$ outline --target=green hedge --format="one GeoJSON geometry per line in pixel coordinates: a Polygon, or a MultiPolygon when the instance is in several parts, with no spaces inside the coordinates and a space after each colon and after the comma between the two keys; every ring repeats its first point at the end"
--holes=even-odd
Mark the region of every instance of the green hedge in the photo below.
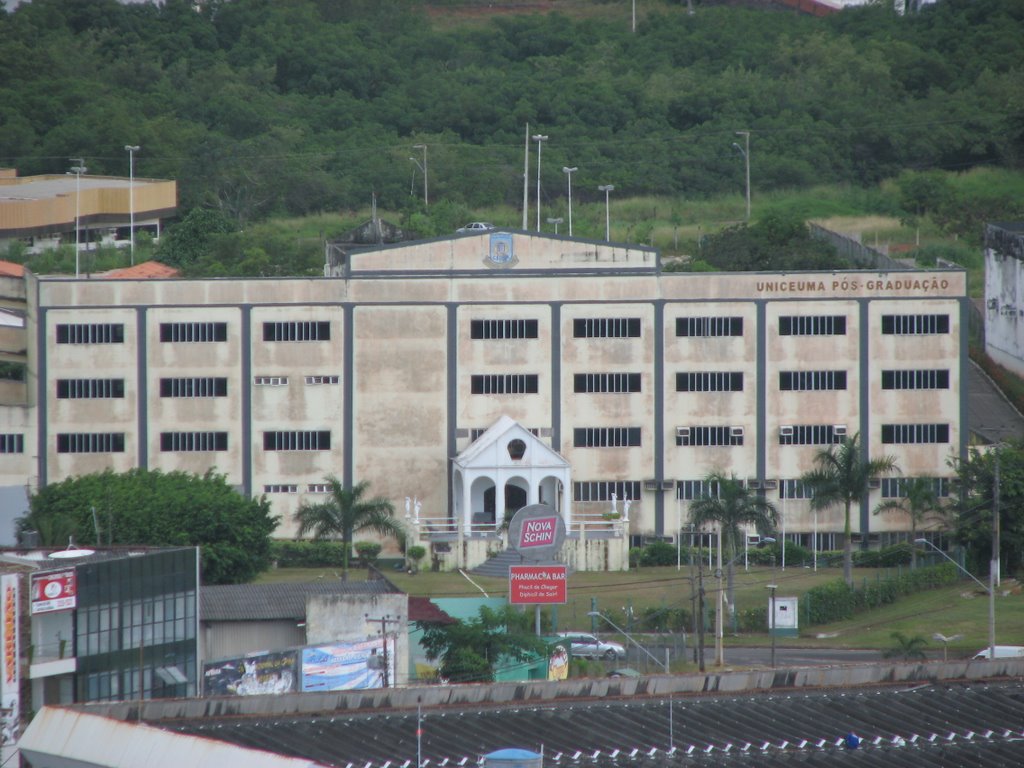
{"type": "MultiPolygon", "coordinates": [[[[301,568],[330,567],[341,568],[343,561],[343,548],[339,542],[306,540],[300,541],[276,540],[271,543],[271,558],[279,568],[301,568]]],[[[354,557],[351,562],[356,562],[354,557]]]]}
{"type": "Polygon", "coordinates": [[[861,588],[849,587],[841,578],[808,590],[802,598],[804,622],[808,625],[826,624],[851,618],[858,613],[892,603],[901,596],[956,583],[960,576],[954,564],[943,564],[935,566],[919,568],[893,577],[870,582],[866,580],[861,588]]]}

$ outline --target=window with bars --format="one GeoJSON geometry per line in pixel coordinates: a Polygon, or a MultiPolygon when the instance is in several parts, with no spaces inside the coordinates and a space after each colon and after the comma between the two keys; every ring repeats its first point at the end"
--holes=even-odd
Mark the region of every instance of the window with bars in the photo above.
{"type": "Polygon", "coordinates": [[[719,317],[702,316],[676,318],[676,335],[680,337],[738,337],[743,336],[743,318],[734,316],[726,317],[719,317]]]}
{"type": "Polygon", "coordinates": [[[125,449],[125,433],[58,433],[57,438],[57,453],[123,453],[125,449]]]}
{"type": "Polygon", "coordinates": [[[846,430],[842,427],[837,430],[836,425],[787,425],[780,428],[779,445],[824,445],[841,443],[846,434],[846,430]]]}
{"type": "Polygon", "coordinates": [[[298,488],[297,484],[266,484],[264,487],[264,493],[269,494],[287,493],[290,494],[298,493],[298,488]]]}
{"type": "Polygon", "coordinates": [[[641,391],[641,373],[581,373],[574,375],[574,393],[635,393],[641,391]]]}
{"type": "Polygon", "coordinates": [[[0,454],[24,453],[24,434],[15,433],[0,434],[0,454]]]}
{"type": "Polygon", "coordinates": [[[124,379],[57,379],[56,390],[58,399],[93,399],[124,398],[124,379]]]}
{"type": "Polygon", "coordinates": [[[894,314],[882,316],[882,334],[887,335],[919,335],[946,334],[950,332],[949,314],[894,314]]]}
{"type": "Polygon", "coordinates": [[[329,450],[331,446],[331,434],[329,430],[315,431],[295,431],[264,431],[263,436],[263,444],[264,450],[273,451],[310,451],[329,450]]]}
{"type": "Polygon", "coordinates": [[[160,342],[183,342],[192,343],[223,342],[227,340],[227,322],[173,322],[160,324],[160,342]]]}
{"type": "Polygon", "coordinates": [[[288,383],[288,377],[284,376],[254,376],[254,386],[286,386],[288,383]]]}
{"type": "Polygon", "coordinates": [[[331,339],[330,328],[330,323],[326,321],[278,321],[278,322],[263,322],[263,340],[270,342],[326,341],[331,339]]]}
{"type": "Polygon", "coordinates": [[[582,481],[573,483],[573,498],[575,502],[582,502],[611,501],[613,492],[619,502],[627,498],[636,501],[640,499],[641,489],[641,481],[582,481]]]}
{"type": "Polygon", "coordinates": [[[641,318],[578,318],[573,320],[574,338],[632,338],[641,336],[641,318]]]}
{"type": "Polygon", "coordinates": [[[58,324],[56,328],[57,344],[111,344],[124,342],[124,326],[120,323],[82,323],[80,324],[58,324]]]}
{"type": "Polygon", "coordinates": [[[539,380],[537,374],[497,374],[495,375],[472,375],[471,380],[471,394],[534,394],[538,392],[539,380]]]}
{"type": "Polygon", "coordinates": [[[227,377],[196,377],[194,378],[160,378],[160,396],[172,398],[194,398],[227,397],[227,377]]]}
{"type": "Polygon", "coordinates": [[[798,479],[782,479],[779,484],[779,495],[780,499],[809,499],[813,497],[813,490],[798,479]]]}
{"type": "Polygon", "coordinates": [[[930,424],[883,424],[881,428],[882,444],[910,444],[949,443],[949,424],[932,423],[930,424]]]}
{"type": "Polygon", "coordinates": [[[160,450],[164,452],[205,452],[228,451],[228,432],[198,431],[196,432],[162,432],[160,436],[160,450]]]}
{"type": "MultiPolygon", "coordinates": [[[[897,478],[882,478],[880,484],[881,494],[883,498],[905,498],[907,495],[907,484],[908,478],[899,477],[897,478]]],[[[946,498],[950,496],[951,483],[951,479],[947,477],[939,477],[935,478],[929,478],[932,482],[934,494],[939,498],[946,498]]]]}
{"type": "Polygon", "coordinates": [[[497,319],[493,320],[477,319],[470,322],[471,339],[487,340],[494,339],[538,339],[538,321],[534,319],[497,319]]]}
{"type": "Polygon", "coordinates": [[[340,376],[336,375],[312,375],[308,376],[305,376],[305,385],[335,385],[340,383],[340,376]]]}
{"type": "Polygon", "coordinates": [[[307,492],[313,494],[327,494],[332,492],[331,485],[326,483],[314,483],[307,485],[307,492]]]}
{"type": "Polygon", "coordinates": [[[949,389],[949,369],[914,369],[910,370],[882,370],[882,390],[891,390],[944,389],[949,389]]]}
{"type": "Polygon", "coordinates": [[[573,429],[574,439],[574,447],[602,448],[607,447],[637,447],[641,445],[641,427],[600,427],[598,428],[577,428],[573,429]]]}
{"type": "Polygon", "coordinates": [[[744,431],[742,427],[728,426],[692,426],[690,427],[677,427],[676,432],[676,445],[681,447],[690,446],[702,447],[725,446],[742,446],[744,442],[744,431]]]}
{"type": "Polygon", "coordinates": [[[780,316],[779,321],[779,333],[784,336],[793,335],[791,336],[846,335],[846,317],[841,315],[823,315],[821,316],[780,316]]]}
{"type": "Polygon", "coordinates": [[[678,480],[676,486],[676,498],[679,500],[695,500],[707,496],[714,498],[718,498],[720,494],[719,482],[709,482],[705,480],[678,480]]]}
{"type": "Polygon", "coordinates": [[[708,392],[731,391],[742,391],[744,386],[744,376],[741,372],[705,371],[681,372],[676,374],[676,390],[682,392],[708,392]]]}
{"type": "Polygon", "coordinates": [[[831,390],[847,390],[847,372],[840,370],[822,370],[820,371],[779,371],[779,388],[783,391],[808,391],[831,390]]]}

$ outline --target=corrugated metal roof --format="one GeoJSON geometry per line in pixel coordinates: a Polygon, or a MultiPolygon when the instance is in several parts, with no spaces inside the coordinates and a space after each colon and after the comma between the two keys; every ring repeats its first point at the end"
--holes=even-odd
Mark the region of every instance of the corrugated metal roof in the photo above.
{"type": "Polygon", "coordinates": [[[204,621],[246,621],[288,619],[305,620],[307,596],[327,594],[356,595],[378,595],[398,592],[387,580],[349,581],[328,577],[321,581],[302,583],[283,583],[204,586],[201,591],[200,604],[200,619],[204,621]]]}
{"type": "Polygon", "coordinates": [[[94,276],[104,278],[139,279],[168,279],[180,276],[180,270],[154,260],[150,260],[133,266],[108,271],[94,276]]]}

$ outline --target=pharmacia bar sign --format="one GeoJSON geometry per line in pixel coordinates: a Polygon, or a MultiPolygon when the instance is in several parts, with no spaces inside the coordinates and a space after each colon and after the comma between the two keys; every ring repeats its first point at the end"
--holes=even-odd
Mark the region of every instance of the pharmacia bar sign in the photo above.
{"type": "Polygon", "coordinates": [[[561,565],[549,566],[510,566],[509,571],[510,594],[509,601],[511,605],[526,604],[565,604],[567,600],[567,566],[561,565]]]}

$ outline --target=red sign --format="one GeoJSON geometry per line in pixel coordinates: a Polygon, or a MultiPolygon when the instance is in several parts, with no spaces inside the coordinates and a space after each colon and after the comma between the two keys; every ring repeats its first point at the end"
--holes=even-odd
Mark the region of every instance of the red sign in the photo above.
{"type": "Polygon", "coordinates": [[[38,574],[33,574],[31,578],[31,614],[71,609],[76,606],[76,577],[74,569],[38,574]]]}
{"type": "Polygon", "coordinates": [[[509,601],[511,605],[524,604],[565,604],[567,600],[567,565],[551,565],[549,566],[510,566],[509,571],[510,595],[509,601]]]}
{"type": "Polygon", "coordinates": [[[530,519],[523,522],[518,548],[521,549],[533,547],[552,546],[555,541],[557,526],[557,517],[551,517],[530,519]]]}

